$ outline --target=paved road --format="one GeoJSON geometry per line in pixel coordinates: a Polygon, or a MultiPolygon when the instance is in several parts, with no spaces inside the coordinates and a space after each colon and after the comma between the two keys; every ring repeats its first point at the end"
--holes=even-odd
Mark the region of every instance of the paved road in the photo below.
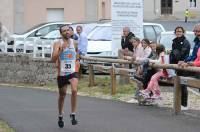
{"type": "MultiPolygon", "coordinates": [[[[72,126],[69,121],[68,114],[69,116],[69,107],[65,110],[66,118],[66,125],[63,129],[57,128],[57,93],[45,91],[29,89],[17,88],[8,88],[4,86],[0,86],[0,117],[8,122],[15,129],[19,132],[85,132],[162,132],[198,132],[200,129],[200,119],[184,115],[174,116],[171,114],[171,110],[162,108],[152,107],[139,106],[135,104],[130,104],[121,102],[98,99],[94,98],[84,97],[78,97],[79,101],[78,105],[78,109],[80,124],[76,126],[72,126]]],[[[69,103],[70,96],[67,96],[67,103],[69,103]]]]}
{"type": "Polygon", "coordinates": [[[187,23],[186,23],[183,21],[175,21],[171,20],[173,21],[167,21],[156,20],[152,21],[147,21],[150,22],[159,23],[163,25],[165,29],[170,31],[174,31],[174,29],[178,26],[182,26],[188,31],[193,31],[193,28],[195,24],[200,23],[200,22],[196,21],[191,21],[187,23]]]}

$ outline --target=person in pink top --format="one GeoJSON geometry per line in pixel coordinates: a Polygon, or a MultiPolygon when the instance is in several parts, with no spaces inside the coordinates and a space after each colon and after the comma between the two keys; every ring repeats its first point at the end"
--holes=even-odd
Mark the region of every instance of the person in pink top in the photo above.
{"type": "MultiPolygon", "coordinates": [[[[171,77],[173,73],[171,70],[167,69],[161,69],[152,76],[150,81],[146,89],[144,90],[139,91],[147,98],[153,98],[157,99],[160,98],[161,92],[159,86],[158,81],[160,78],[161,77],[171,77]]],[[[152,63],[169,64],[169,56],[165,54],[165,47],[163,45],[159,44],[158,44],[156,48],[156,52],[159,57],[158,60],[150,60],[151,64],[152,63]]]]}
{"type": "Polygon", "coordinates": [[[193,62],[194,66],[200,67],[200,48],[199,48],[197,53],[197,57],[194,62],[194,64],[193,62]]]}
{"type": "Polygon", "coordinates": [[[135,37],[133,37],[132,39],[131,37],[131,42],[133,46],[133,52],[129,53],[131,52],[128,53],[128,52],[124,54],[124,59],[126,59],[134,61],[136,60],[137,61],[141,61],[148,58],[151,54],[151,50],[152,52],[150,45],[150,43],[148,39],[143,39],[141,42],[139,38],[135,37]]]}

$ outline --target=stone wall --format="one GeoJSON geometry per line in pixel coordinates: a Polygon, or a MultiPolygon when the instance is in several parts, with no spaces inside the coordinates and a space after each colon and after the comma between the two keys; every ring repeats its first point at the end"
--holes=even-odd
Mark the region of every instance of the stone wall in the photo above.
{"type": "Polygon", "coordinates": [[[0,83],[27,83],[43,85],[47,83],[56,83],[56,78],[57,74],[55,66],[55,64],[48,59],[35,59],[31,56],[33,55],[19,54],[8,54],[0,53],[0,83]]]}

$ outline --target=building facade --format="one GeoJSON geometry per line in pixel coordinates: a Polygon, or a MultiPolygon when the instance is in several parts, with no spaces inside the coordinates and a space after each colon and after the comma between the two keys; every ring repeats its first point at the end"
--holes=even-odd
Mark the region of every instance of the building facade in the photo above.
{"type": "MultiPolygon", "coordinates": [[[[46,22],[57,21],[77,22],[82,21],[94,21],[102,19],[111,19],[111,0],[0,0],[1,4],[0,5],[0,21],[12,32],[22,32],[38,24],[46,22]]],[[[200,20],[200,0],[144,0],[144,20],[165,19],[179,19],[184,20],[184,11],[189,8],[191,19],[196,20],[200,20]]]]}
{"type": "Polygon", "coordinates": [[[0,20],[11,32],[15,32],[19,33],[24,31],[38,24],[46,22],[57,21],[77,22],[81,21],[85,21],[98,20],[98,8],[99,0],[46,0],[0,0],[1,4],[0,5],[0,20]]]}
{"type": "Polygon", "coordinates": [[[12,32],[13,31],[13,27],[14,23],[13,24],[14,20],[14,16],[13,18],[14,14],[12,13],[14,13],[13,0],[0,0],[0,22],[2,22],[9,30],[10,31],[12,32]]]}
{"type": "Polygon", "coordinates": [[[186,9],[189,9],[190,13],[190,19],[195,20],[200,20],[200,0],[144,0],[144,18],[145,20],[160,19],[160,18],[163,19],[171,18],[174,19],[183,20],[184,18],[184,13],[186,9]]]}

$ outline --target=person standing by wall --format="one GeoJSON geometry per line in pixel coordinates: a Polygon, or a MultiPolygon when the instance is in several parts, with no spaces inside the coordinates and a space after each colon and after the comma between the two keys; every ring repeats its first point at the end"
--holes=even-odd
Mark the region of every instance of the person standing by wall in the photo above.
{"type": "Polygon", "coordinates": [[[10,35],[9,36],[9,32],[5,26],[0,22],[0,43],[2,41],[6,41],[6,39],[9,39],[10,35]]]}
{"type": "Polygon", "coordinates": [[[12,40],[12,42],[10,36],[9,32],[5,26],[0,22],[0,46],[1,44],[0,48],[0,52],[4,51],[7,52],[8,50],[7,48],[6,50],[6,46],[9,42],[10,44],[15,42],[12,40]]]}
{"type": "Polygon", "coordinates": [[[69,29],[70,28],[71,37],[72,39],[77,41],[78,39],[77,33],[76,35],[74,32],[73,26],[72,28],[70,25],[69,29]]]}
{"type": "Polygon", "coordinates": [[[88,42],[87,35],[84,33],[83,28],[83,27],[79,25],[79,26],[76,27],[76,29],[78,36],[78,49],[80,53],[80,55],[86,55],[87,54],[87,50],[88,42]]]}
{"type": "MultiPolygon", "coordinates": [[[[177,37],[173,39],[172,48],[172,50],[170,54],[170,64],[178,64],[179,61],[183,61],[189,56],[190,50],[190,44],[186,37],[184,36],[185,32],[184,28],[180,26],[179,26],[175,28],[174,32],[176,36],[177,37]]],[[[187,109],[188,93],[187,86],[183,84],[181,84],[181,100],[182,110],[187,109]]],[[[177,75],[180,76],[182,76],[187,75],[182,71],[177,71],[177,75]]]]}
{"type": "Polygon", "coordinates": [[[189,22],[188,21],[189,15],[189,10],[187,8],[184,13],[185,19],[185,23],[189,22]]]}

